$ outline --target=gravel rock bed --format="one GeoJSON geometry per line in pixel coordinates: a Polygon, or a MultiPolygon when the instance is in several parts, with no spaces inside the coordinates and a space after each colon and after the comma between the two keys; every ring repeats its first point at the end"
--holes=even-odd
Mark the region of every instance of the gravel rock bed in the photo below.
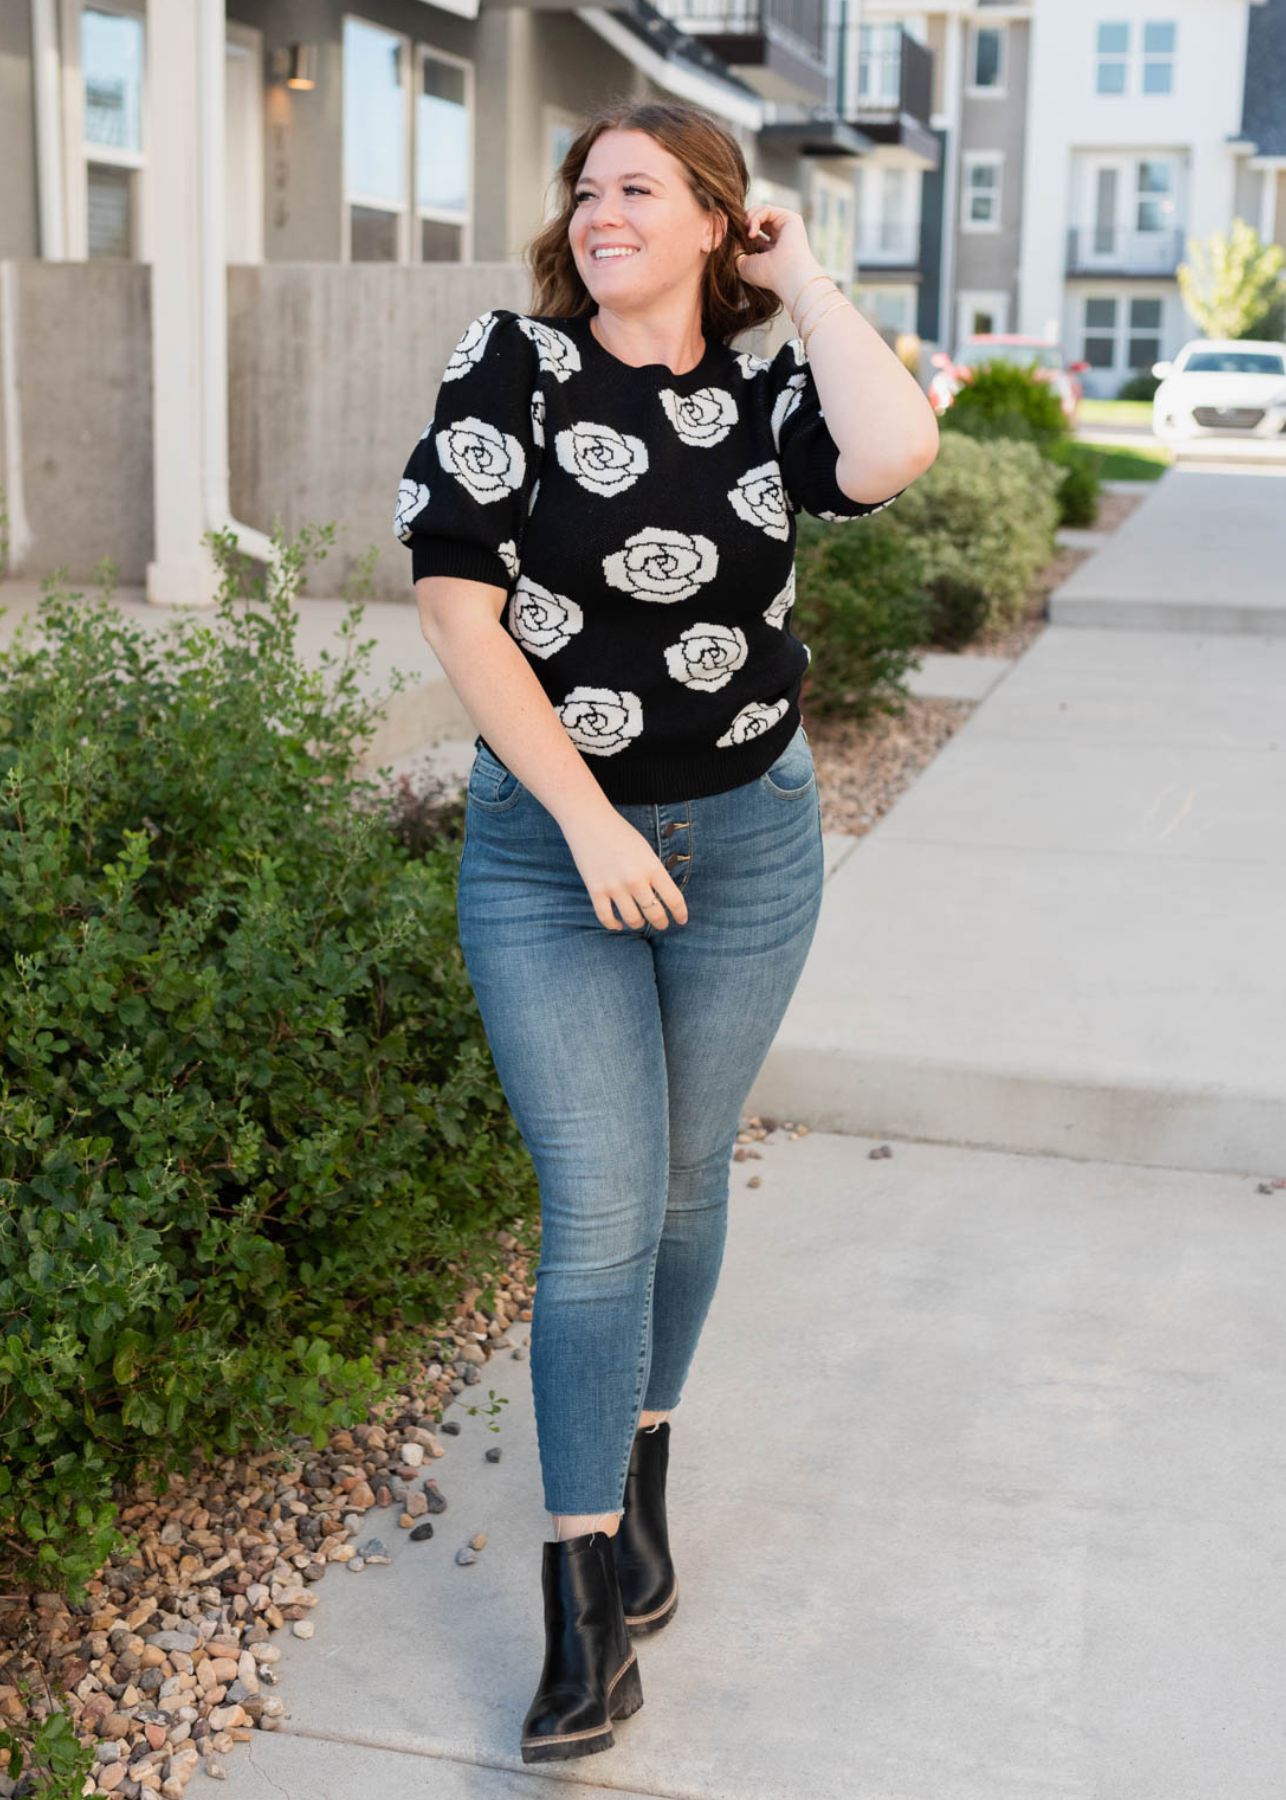
{"type": "MultiPolygon", "coordinates": [[[[177,1800],[198,1766],[217,1777],[227,1773],[219,1759],[258,1730],[279,1730],[286,1706],[276,1689],[280,1633],[311,1638],[319,1585],[333,1564],[354,1572],[389,1562],[387,1547],[365,1531],[364,1516],[372,1507],[400,1506],[397,1524],[417,1543],[434,1536],[432,1517],[449,1511],[449,1492],[435,1472],[459,1426],[441,1412],[480,1380],[482,1365],[499,1353],[526,1360],[535,1284],[529,1273],[532,1254],[507,1233],[498,1240],[508,1255],[503,1280],[497,1278],[495,1314],[475,1309],[482,1289],[470,1288],[448,1330],[425,1331],[425,1357],[410,1388],[373,1406],[366,1421],[332,1433],[324,1450],[297,1436],[287,1446],[195,1465],[186,1477],[172,1474],[164,1494],[143,1486],[118,1498],[118,1522],[139,1546],[108,1561],[78,1608],[57,1592],[0,1596],[0,1728],[40,1722],[58,1707],[83,1742],[96,1744],[96,1774],[82,1792],[177,1800]]],[[[473,1562],[487,1539],[463,1519],[435,1527],[446,1555],[473,1562]]],[[[22,1800],[37,1784],[0,1773],[0,1798],[22,1800]]],[[[372,1349],[377,1366],[387,1341],[377,1336],[372,1349]]]]}

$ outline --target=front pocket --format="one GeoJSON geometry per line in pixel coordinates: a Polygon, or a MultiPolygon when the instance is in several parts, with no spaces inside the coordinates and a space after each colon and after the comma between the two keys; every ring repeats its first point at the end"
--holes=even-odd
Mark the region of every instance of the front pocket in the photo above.
{"type": "Polygon", "coordinates": [[[761,785],[775,797],[787,800],[801,799],[815,789],[816,771],[808,741],[801,724],[793,738],[773,764],[760,777],[761,785]]]}
{"type": "Polygon", "coordinates": [[[476,751],[475,758],[470,770],[466,790],[468,802],[484,812],[493,813],[505,811],[516,804],[527,791],[515,775],[493,755],[480,746],[476,751]]]}

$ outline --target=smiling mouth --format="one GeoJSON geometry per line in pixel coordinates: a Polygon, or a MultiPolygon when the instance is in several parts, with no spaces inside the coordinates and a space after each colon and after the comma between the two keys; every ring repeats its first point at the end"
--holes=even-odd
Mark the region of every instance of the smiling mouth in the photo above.
{"type": "Polygon", "coordinates": [[[631,256],[638,253],[637,249],[631,248],[603,254],[593,250],[590,254],[593,262],[598,265],[610,262],[627,260],[631,256]]]}

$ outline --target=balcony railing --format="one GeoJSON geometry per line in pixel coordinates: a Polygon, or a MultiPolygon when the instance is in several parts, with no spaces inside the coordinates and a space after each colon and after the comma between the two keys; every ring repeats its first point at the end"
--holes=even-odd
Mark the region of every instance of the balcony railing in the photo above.
{"type": "Polygon", "coordinates": [[[1172,275],[1185,254],[1185,230],[1180,226],[1151,231],[1115,225],[1097,225],[1069,228],[1067,246],[1067,274],[1080,274],[1106,272],[1147,275],[1172,275]]]}
{"type": "Polygon", "coordinates": [[[923,121],[929,120],[932,103],[932,53],[900,25],[863,26],[858,62],[857,115],[874,112],[904,113],[923,121]]]}
{"type": "Polygon", "coordinates": [[[825,0],[658,0],[659,8],[666,16],[684,27],[708,35],[732,37],[759,34],[777,26],[817,55],[826,56],[825,0]]]}
{"type": "Polygon", "coordinates": [[[859,263],[910,266],[918,262],[920,227],[919,220],[882,219],[858,223],[856,248],[859,263]]]}

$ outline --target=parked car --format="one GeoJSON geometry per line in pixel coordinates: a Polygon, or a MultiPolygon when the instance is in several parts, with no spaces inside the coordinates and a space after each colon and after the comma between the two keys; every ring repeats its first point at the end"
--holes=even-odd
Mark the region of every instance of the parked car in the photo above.
{"type": "Polygon", "coordinates": [[[1153,435],[1169,440],[1221,436],[1275,437],[1286,431],[1286,343],[1267,340],[1222,340],[1198,339],[1185,344],[1174,360],[1155,363],[1151,372],[1161,380],[1153,400],[1153,435]]]}
{"type": "Polygon", "coordinates": [[[932,366],[938,371],[929,382],[928,394],[937,414],[944,414],[972,369],[985,362],[1002,360],[1033,367],[1036,377],[1049,383],[1057,393],[1069,424],[1075,420],[1082,395],[1082,385],[1078,377],[1090,367],[1087,362],[1079,361],[1066,365],[1060,344],[1055,341],[1017,334],[977,334],[963,341],[953,354],[938,352],[931,357],[932,366]]]}

